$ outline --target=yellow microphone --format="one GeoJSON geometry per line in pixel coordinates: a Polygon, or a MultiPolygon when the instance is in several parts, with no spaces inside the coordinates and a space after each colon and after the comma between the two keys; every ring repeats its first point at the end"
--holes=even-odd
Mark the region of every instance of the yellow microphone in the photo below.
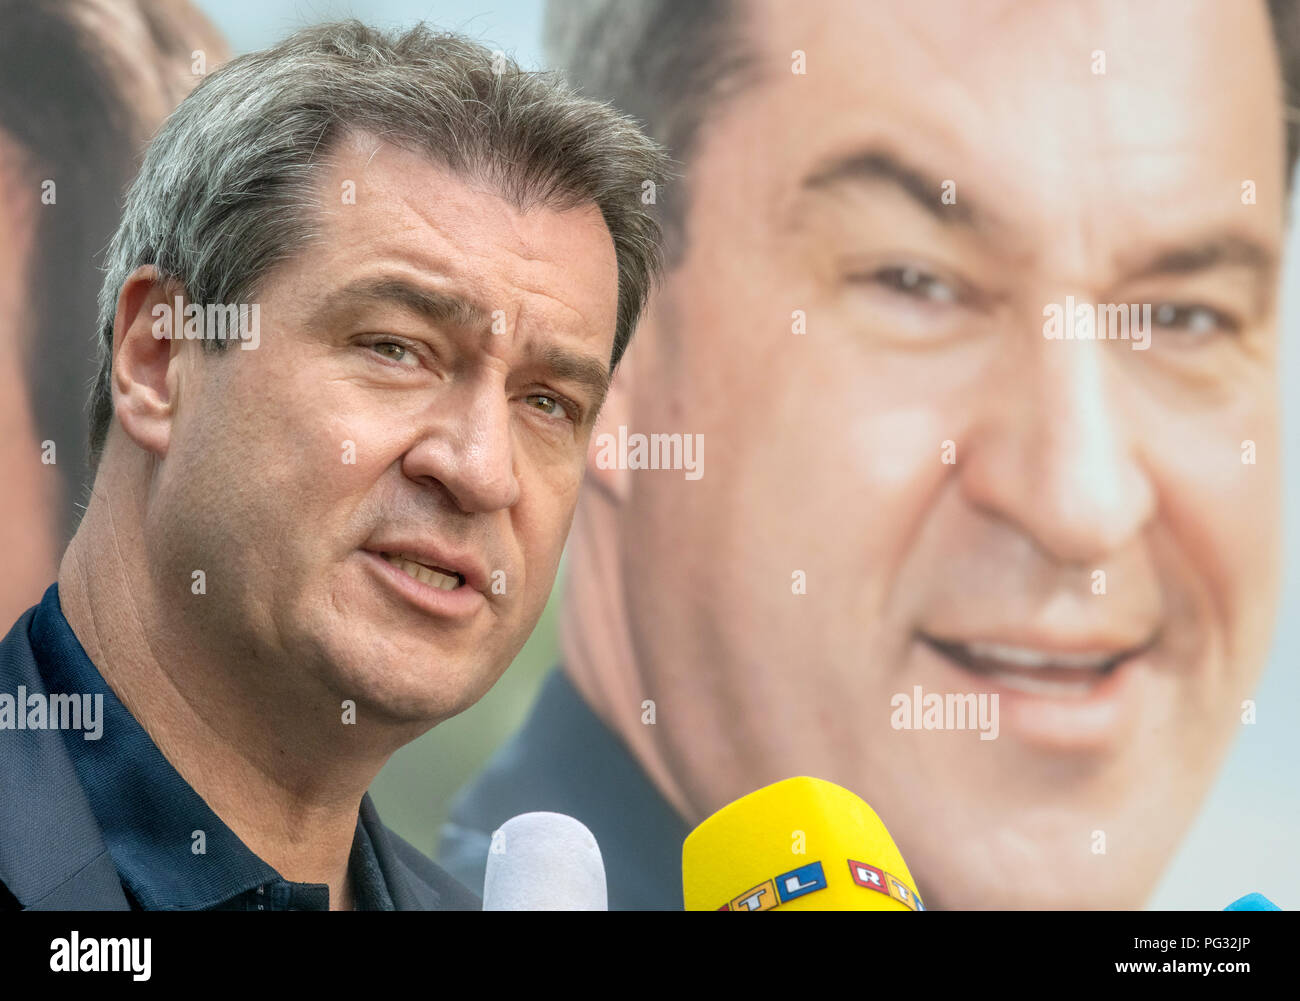
{"type": "Polygon", "coordinates": [[[836,784],[809,777],[795,777],[761,788],[720,809],[689,834],[683,845],[683,881],[685,910],[859,910],[904,911],[925,909],[915,883],[895,843],[877,814],[858,796],[836,784]]]}

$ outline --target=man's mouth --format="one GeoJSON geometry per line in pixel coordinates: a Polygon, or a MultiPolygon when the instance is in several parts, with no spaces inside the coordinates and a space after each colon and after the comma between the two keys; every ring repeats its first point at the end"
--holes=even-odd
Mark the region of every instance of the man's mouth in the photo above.
{"type": "Polygon", "coordinates": [[[1146,649],[1150,644],[1118,650],[1087,652],[1061,652],[990,642],[943,640],[921,633],[920,637],[928,646],[961,668],[1009,690],[1057,698],[1085,698],[1123,662],[1146,649]]]}
{"type": "Polygon", "coordinates": [[[420,562],[410,554],[384,552],[379,554],[387,561],[418,581],[442,590],[451,591],[465,583],[463,575],[449,569],[420,562]]]}

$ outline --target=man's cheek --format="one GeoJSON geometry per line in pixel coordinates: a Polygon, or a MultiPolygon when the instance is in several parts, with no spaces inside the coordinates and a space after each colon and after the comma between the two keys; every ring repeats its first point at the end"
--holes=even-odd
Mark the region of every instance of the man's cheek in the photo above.
{"type": "Polygon", "coordinates": [[[515,572],[523,578],[521,584],[526,592],[525,599],[517,604],[517,608],[526,615],[539,615],[550,595],[568,534],[576,497],[549,497],[545,503],[531,504],[523,499],[516,508],[514,522],[516,537],[513,541],[518,547],[521,563],[515,572]]]}
{"type": "MultiPolygon", "coordinates": [[[[310,453],[297,456],[301,464],[314,470],[314,475],[326,477],[327,481],[319,486],[329,490],[329,481],[339,485],[373,476],[376,469],[388,465],[390,454],[394,454],[392,430],[384,430],[376,412],[366,413],[350,409],[319,413],[319,418],[304,422],[296,419],[296,434],[286,441],[286,448],[310,449],[310,453]]],[[[295,457],[285,456],[291,461],[295,457]]]]}
{"type": "Polygon", "coordinates": [[[911,537],[910,526],[930,509],[930,499],[939,486],[959,465],[970,446],[963,433],[965,426],[960,420],[946,419],[943,413],[930,409],[916,409],[887,413],[867,413],[854,416],[842,438],[847,445],[841,462],[827,465],[863,488],[872,499],[870,516],[865,523],[873,538],[886,547],[897,541],[911,537]]]}
{"type": "Polygon", "coordinates": [[[1271,593],[1274,586],[1272,571],[1278,562],[1276,541],[1280,515],[1280,488],[1276,439],[1272,435],[1246,425],[1218,434],[1185,435],[1182,442],[1192,439],[1202,442],[1199,448],[1179,447],[1180,442],[1167,441],[1156,452],[1160,461],[1158,476],[1164,485],[1166,511],[1181,512],[1182,517],[1173,520],[1189,552],[1227,607],[1241,594],[1271,593]]]}
{"type": "Polygon", "coordinates": [[[578,496],[586,471],[589,442],[579,441],[561,451],[555,452],[522,451],[516,465],[521,491],[513,516],[519,532],[527,531],[538,539],[558,534],[562,546],[576,508],[578,496]]]}

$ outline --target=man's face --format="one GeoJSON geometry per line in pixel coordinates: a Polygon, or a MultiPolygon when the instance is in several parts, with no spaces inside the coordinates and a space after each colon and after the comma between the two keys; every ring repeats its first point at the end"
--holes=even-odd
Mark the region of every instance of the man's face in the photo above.
{"type": "Polygon", "coordinates": [[[654,736],[697,816],[772,780],[812,773],[860,793],[889,825],[930,903],[948,907],[1140,906],[1205,791],[1264,660],[1275,599],[1279,529],[1275,278],[1283,237],[1284,158],[1277,63],[1263,4],[1171,3],[797,5],[765,2],[749,36],[769,78],[715,113],[692,160],[688,248],[629,358],[632,431],[703,433],[709,462],[700,481],[664,471],[629,474],[624,541],[633,642],[658,710],[654,736]],[[1075,302],[1152,305],[1149,345],[1045,338],[1045,307],[1075,302]],[[895,695],[913,695],[996,692],[1000,732],[894,729],[895,695]],[[806,52],[806,74],[791,73],[793,49],[806,52]]]}
{"type": "Polygon", "coordinates": [[[177,368],[176,411],[164,460],[157,466],[147,529],[159,592],[189,624],[186,634],[222,653],[231,670],[263,675],[258,682],[322,708],[355,699],[360,714],[426,726],[470,706],[498,679],[533,627],[550,590],[574,506],[592,421],[603,395],[615,328],[617,268],[612,240],[595,205],[562,212],[539,207],[522,214],[487,188],[378,141],[355,138],[345,143],[319,184],[319,238],[270,275],[261,293],[259,346],[214,358],[186,341],[177,368]],[[190,595],[193,570],[205,570],[206,596],[190,595]]]}

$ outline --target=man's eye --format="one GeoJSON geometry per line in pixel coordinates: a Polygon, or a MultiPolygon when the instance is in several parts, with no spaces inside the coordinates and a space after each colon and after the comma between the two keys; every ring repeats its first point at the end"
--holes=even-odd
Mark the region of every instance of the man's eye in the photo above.
{"type": "Polygon", "coordinates": [[[871,282],[903,295],[924,301],[939,303],[951,303],[957,299],[957,291],[953,286],[934,275],[912,266],[889,266],[866,275],[856,276],[854,280],[871,282]]]}
{"type": "Polygon", "coordinates": [[[409,349],[400,343],[388,341],[381,341],[370,344],[371,349],[395,362],[406,362],[412,355],[409,349]]]}
{"type": "Polygon", "coordinates": [[[1158,326],[1183,330],[1190,334],[1203,336],[1219,331],[1234,333],[1238,330],[1238,324],[1224,313],[1203,305],[1170,303],[1157,303],[1152,312],[1153,323],[1158,326]]]}
{"type": "Polygon", "coordinates": [[[557,397],[541,394],[532,394],[525,398],[528,404],[541,411],[548,416],[558,418],[564,418],[568,416],[568,411],[562,401],[557,397]]]}

